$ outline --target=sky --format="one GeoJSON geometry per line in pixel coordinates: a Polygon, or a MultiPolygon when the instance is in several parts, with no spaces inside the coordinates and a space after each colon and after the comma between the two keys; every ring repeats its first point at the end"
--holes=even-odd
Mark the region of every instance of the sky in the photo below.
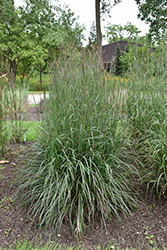
{"type": "MultiPolygon", "coordinates": [[[[111,13],[110,11],[111,18],[106,18],[106,20],[101,22],[102,33],[104,33],[104,27],[108,22],[112,24],[119,24],[123,26],[128,22],[130,22],[141,30],[140,36],[142,36],[148,33],[149,27],[145,22],[137,18],[137,14],[139,13],[135,0],[122,0],[122,2],[112,8],[111,13]]],[[[85,25],[86,29],[85,35],[88,37],[90,29],[91,23],[96,20],[95,19],[95,0],[59,0],[59,2],[63,7],[63,3],[69,5],[70,9],[75,13],[75,16],[79,16],[79,18],[78,22],[85,25]]],[[[24,2],[24,0],[14,0],[16,6],[22,5],[24,2]]],[[[108,44],[106,40],[105,39],[102,43],[103,45],[108,44]]]]}

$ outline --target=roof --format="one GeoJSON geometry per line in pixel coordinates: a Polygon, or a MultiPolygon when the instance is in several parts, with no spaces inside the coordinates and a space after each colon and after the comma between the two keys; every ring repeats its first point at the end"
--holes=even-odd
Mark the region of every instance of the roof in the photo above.
{"type": "MultiPolygon", "coordinates": [[[[118,41],[116,42],[102,46],[103,60],[104,63],[110,63],[114,60],[117,46],[119,43],[121,51],[123,51],[124,52],[127,45],[130,44],[136,45],[137,44],[133,43],[129,43],[128,41],[118,41]]],[[[139,44],[138,44],[137,45],[138,46],[143,46],[139,44]]]]}

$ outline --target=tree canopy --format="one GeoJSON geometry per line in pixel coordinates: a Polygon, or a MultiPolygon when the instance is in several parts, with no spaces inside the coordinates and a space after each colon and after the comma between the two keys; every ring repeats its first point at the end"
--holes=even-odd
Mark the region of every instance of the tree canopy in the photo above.
{"type": "MultiPolygon", "coordinates": [[[[11,83],[15,83],[15,77],[18,73],[24,76],[26,73],[35,69],[40,72],[41,81],[42,83],[42,73],[46,68],[55,51],[58,55],[59,48],[67,45],[75,45],[78,49],[82,46],[84,26],[80,25],[77,18],[68,6],[62,7],[59,5],[53,6],[49,0],[40,0],[36,1],[32,0],[25,0],[25,5],[20,7],[16,8],[13,0],[0,0],[0,43],[1,57],[7,62],[8,66],[9,80],[11,83]]],[[[0,68],[4,67],[1,63],[0,68]]]]}
{"type": "MultiPolygon", "coordinates": [[[[155,43],[153,42],[159,41],[165,38],[166,36],[167,28],[167,1],[161,0],[146,0],[144,1],[140,0],[135,0],[137,4],[139,11],[138,17],[142,20],[146,22],[150,27],[148,36],[150,44],[151,43],[155,43]]],[[[100,18],[104,15],[106,14],[110,15],[110,11],[113,6],[121,2],[121,0],[95,0],[96,21],[97,44],[97,47],[100,52],[101,50],[101,43],[102,39],[101,26],[100,18]]]]}
{"type": "Polygon", "coordinates": [[[108,23],[106,27],[105,25],[105,36],[107,39],[109,43],[116,42],[120,40],[125,40],[131,42],[136,42],[137,37],[138,39],[138,34],[142,32],[136,27],[136,26],[129,22],[123,26],[119,24],[114,24],[108,23]]]}
{"type": "Polygon", "coordinates": [[[93,21],[90,27],[90,30],[88,39],[89,43],[87,47],[90,49],[91,48],[93,47],[91,46],[96,46],[97,42],[97,41],[96,26],[94,21],[93,21]]]}
{"type": "Polygon", "coordinates": [[[139,12],[138,17],[142,20],[146,21],[147,25],[148,23],[150,27],[149,30],[149,34],[150,42],[153,41],[159,41],[164,35],[167,31],[167,1],[161,0],[144,0],[146,1],[139,0],[135,0],[138,6],[139,12]]]}

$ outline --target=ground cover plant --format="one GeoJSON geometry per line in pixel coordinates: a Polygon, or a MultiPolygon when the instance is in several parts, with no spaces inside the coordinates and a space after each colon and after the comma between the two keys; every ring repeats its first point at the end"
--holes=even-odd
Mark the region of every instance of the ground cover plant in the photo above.
{"type": "MultiPolygon", "coordinates": [[[[43,246],[39,244],[36,244],[28,243],[28,240],[24,241],[26,242],[19,243],[19,242],[11,249],[20,250],[86,250],[86,248],[84,248],[81,246],[80,246],[76,248],[72,247],[60,246],[59,244],[53,243],[52,244],[48,243],[43,246]]],[[[94,249],[101,250],[123,250],[122,248],[115,246],[111,244],[108,245],[108,246],[104,248],[99,245],[94,249]]],[[[155,246],[151,246],[147,248],[144,249],[151,250],[159,250],[161,249],[155,246]]],[[[126,250],[139,250],[143,249],[139,247],[137,248],[126,248],[126,250]]],[[[9,248],[0,248],[0,250],[6,250],[9,248]]],[[[163,249],[165,250],[165,248],[160,248],[163,249]]]]}
{"type": "Polygon", "coordinates": [[[62,223],[66,220],[70,222],[73,233],[79,236],[83,234],[84,227],[91,224],[97,215],[101,218],[102,223],[105,227],[105,220],[114,216],[118,218],[121,210],[126,215],[130,215],[130,209],[138,206],[135,196],[131,190],[132,183],[129,182],[131,175],[137,176],[138,172],[133,163],[128,161],[125,155],[127,151],[123,149],[127,146],[125,137],[126,123],[121,115],[121,109],[123,105],[123,99],[121,94],[121,90],[114,90],[114,85],[109,85],[104,76],[100,59],[97,53],[79,53],[72,50],[71,52],[65,53],[59,61],[54,63],[53,68],[54,73],[50,85],[49,100],[46,104],[46,112],[41,125],[40,134],[34,147],[31,152],[31,159],[25,166],[21,173],[18,190],[21,197],[22,205],[28,206],[29,215],[33,218],[37,218],[40,226],[44,225],[48,227],[53,227],[60,228],[62,223]]]}

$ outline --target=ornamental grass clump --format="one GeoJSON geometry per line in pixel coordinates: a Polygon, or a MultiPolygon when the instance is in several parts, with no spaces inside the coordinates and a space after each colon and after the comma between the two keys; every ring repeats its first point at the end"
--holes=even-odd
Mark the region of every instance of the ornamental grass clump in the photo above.
{"type": "Polygon", "coordinates": [[[4,82],[7,82],[2,78],[5,78],[5,74],[1,76],[0,77],[0,160],[2,156],[3,158],[4,152],[5,154],[5,149],[7,141],[6,127],[5,125],[6,115],[6,111],[3,104],[3,100],[5,91],[4,92],[5,87],[4,86],[4,82]]]}
{"type": "Polygon", "coordinates": [[[9,82],[7,77],[7,73],[0,76],[0,156],[1,158],[4,154],[6,149],[6,145],[8,141],[16,142],[20,142],[21,137],[23,134],[23,126],[22,122],[24,118],[22,114],[24,109],[24,106],[27,105],[28,95],[28,89],[23,86],[17,87],[17,88],[9,82]]]}
{"type": "Polygon", "coordinates": [[[12,141],[12,143],[19,142],[24,133],[23,128],[23,124],[25,116],[26,111],[25,110],[28,100],[28,88],[24,86],[16,87],[8,82],[7,81],[5,86],[5,84],[3,84],[3,88],[1,89],[2,93],[0,99],[1,97],[1,110],[3,110],[3,122],[4,120],[3,127],[4,127],[6,132],[7,133],[2,136],[4,137],[3,142],[12,141]]]}
{"type": "Polygon", "coordinates": [[[140,64],[138,64],[136,74],[134,74],[129,85],[129,89],[126,96],[126,105],[131,137],[133,143],[133,147],[136,151],[140,160],[143,164],[144,167],[141,172],[142,178],[144,183],[147,184],[147,192],[152,191],[156,192],[159,197],[163,196],[167,197],[167,145],[166,141],[167,125],[167,99],[166,64],[167,56],[166,47],[157,49],[157,52],[152,55],[152,61],[146,64],[148,74],[142,75],[140,64]]]}
{"type": "Polygon", "coordinates": [[[126,123],[123,119],[121,108],[122,108],[121,90],[114,90],[114,84],[108,85],[104,77],[100,57],[94,52],[76,52],[73,50],[63,55],[59,60],[52,65],[53,75],[52,81],[50,84],[49,101],[45,102],[45,110],[39,136],[37,141],[31,150],[30,159],[22,170],[20,177],[18,190],[22,201],[22,205],[28,206],[28,211],[30,216],[39,220],[40,226],[54,227],[59,228],[64,221],[70,222],[73,233],[82,235],[85,225],[91,225],[95,218],[101,218],[103,225],[105,225],[105,220],[114,216],[119,219],[120,210],[126,215],[130,215],[130,208],[137,207],[137,202],[130,188],[129,181],[131,174],[136,175],[137,171],[133,165],[125,161],[123,155],[126,150],[126,138],[125,140],[126,123]]]}

